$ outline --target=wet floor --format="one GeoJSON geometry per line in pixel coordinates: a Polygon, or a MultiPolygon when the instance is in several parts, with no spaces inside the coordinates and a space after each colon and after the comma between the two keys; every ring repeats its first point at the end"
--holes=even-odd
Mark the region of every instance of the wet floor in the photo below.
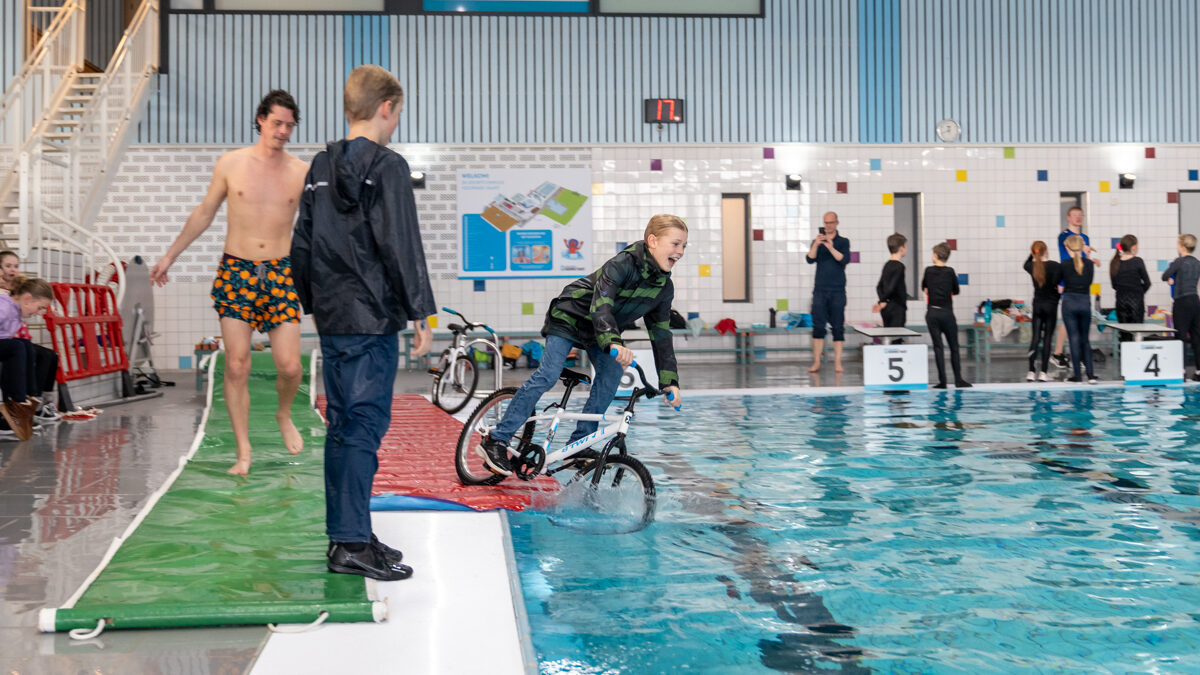
{"type": "MultiPolygon", "coordinates": [[[[266,628],[184,629],[112,632],[85,643],[76,643],[62,634],[44,634],[36,631],[38,610],[63,604],[95,568],[116,536],[120,536],[153,492],[161,486],[191,444],[205,404],[190,372],[164,374],[179,386],[163,389],[164,397],[109,408],[92,422],[50,424],[29,442],[0,441],[0,646],[0,672],[39,673],[109,672],[132,673],[247,673],[268,636],[266,628]]],[[[847,354],[846,373],[836,376],[828,364],[816,383],[803,362],[770,362],[753,365],[713,364],[681,364],[681,379],[687,389],[711,389],[804,386],[858,386],[863,380],[858,352],[847,354]]],[[[966,377],[978,382],[1014,382],[1024,377],[1024,363],[1019,359],[996,359],[990,367],[965,359],[966,377]]],[[[401,372],[397,378],[397,393],[428,393],[431,378],[422,372],[401,372]]],[[[520,369],[505,372],[505,385],[518,385],[531,371],[520,369]]],[[[493,373],[485,370],[481,382],[493,373]]]]}

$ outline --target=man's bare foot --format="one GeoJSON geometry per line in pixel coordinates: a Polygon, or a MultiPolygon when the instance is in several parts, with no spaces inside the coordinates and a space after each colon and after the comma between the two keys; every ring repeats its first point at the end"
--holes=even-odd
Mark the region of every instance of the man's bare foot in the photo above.
{"type": "Polygon", "coordinates": [[[238,460],[227,472],[228,474],[237,475],[248,475],[250,464],[250,459],[238,460]]]}
{"type": "Polygon", "coordinates": [[[844,371],[843,367],[840,361],[835,361],[835,372],[838,373],[843,373],[844,371]]]}
{"type": "Polygon", "coordinates": [[[816,359],[808,370],[809,373],[815,373],[819,371],[821,367],[821,359],[816,359]]]}
{"type": "Polygon", "coordinates": [[[283,436],[286,448],[291,455],[299,454],[303,449],[303,439],[300,433],[289,416],[281,416],[277,414],[276,418],[283,436]]]}

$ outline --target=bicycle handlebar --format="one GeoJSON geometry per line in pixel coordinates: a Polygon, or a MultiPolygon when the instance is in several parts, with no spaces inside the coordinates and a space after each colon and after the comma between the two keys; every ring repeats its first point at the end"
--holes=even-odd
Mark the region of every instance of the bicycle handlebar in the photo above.
{"type": "Polygon", "coordinates": [[[443,306],[441,310],[450,314],[458,316],[466,323],[468,329],[479,328],[483,328],[494,336],[496,335],[496,332],[486,324],[470,322],[464,315],[452,309],[443,306]]]}
{"type": "MultiPolygon", "coordinates": [[[[631,364],[636,370],[644,386],[644,394],[649,398],[657,395],[660,393],[664,393],[668,401],[674,401],[674,394],[671,392],[664,392],[648,384],[644,371],[635,359],[631,364]]],[[[618,354],[618,350],[614,347],[609,349],[609,355],[615,358],[618,354]]],[[[673,406],[676,411],[681,411],[681,405],[677,406],[673,406]]]]}

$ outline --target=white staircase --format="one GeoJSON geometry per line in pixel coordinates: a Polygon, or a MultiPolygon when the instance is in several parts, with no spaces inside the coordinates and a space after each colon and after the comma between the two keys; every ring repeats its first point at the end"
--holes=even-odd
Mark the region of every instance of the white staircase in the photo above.
{"type": "Polygon", "coordinates": [[[58,12],[0,101],[0,168],[5,169],[0,176],[0,245],[18,250],[25,270],[50,281],[81,282],[94,277],[102,267],[118,275],[118,305],[125,287],[122,266],[111,248],[95,234],[94,222],[147,99],[152,92],[158,67],[158,1],[143,0],[103,73],[83,73],[85,0],[66,0],[60,8],[40,8],[25,0],[27,17],[48,11],[58,12]]]}

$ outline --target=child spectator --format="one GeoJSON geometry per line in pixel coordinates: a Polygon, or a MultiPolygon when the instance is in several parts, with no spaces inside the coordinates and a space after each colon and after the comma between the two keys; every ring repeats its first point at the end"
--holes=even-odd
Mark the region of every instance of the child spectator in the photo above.
{"type": "Polygon", "coordinates": [[[398,334],[409,320],[416,322],[413,356],[423,355],[431,347],[432,333],[425,318],[437,312],[427,270],[408,165],[403,157],[386,147],[394,132],[403,103],[403,90],[393,75],[377,65],[361,65],[349,73],[344,90],[344,108],[350,126],[345,140],[330,143],[314,158],[306,179],[291,247],[295,285],[302,307],[312,314],[320,337],[328,421],[325,446],[327,569],[387,581],[410,578],[413,569],[401,563],[401,552],[381,544],[372,531],[370,511],[371,485],[378,466],[377,451],[390,423],[394,379],[399,359],[398,334]]]}
{"type": "Polygon", "coordinates": [[[1031,381],[1037,380],[1045,382],[1050,380],[1047,372],[1055,331],[1060,295],[1059,285],[1062,279],[1060,264],[1056,261],[1048,260],[1048,251],[1046,243],[1039,240],[1032,243],[1030,255],[1024,263],[1024,270],[1030,274],[1034,284],[1034,294],[1032,304],[1032,334],[1029,352],[1029,369],[1026,380],[1031,381]]]}
{"type": "Polygon", "coordinates": [[[934,264],[924,270],[921,287],[927,293],[927,305],[926,322],[930,332],[938,375],[938,382],[933,388],[942,389],[947,388],[947,382],[943,351],[943,337],[949,347],[952,367],[955,379],[955,387],[966,388],[973,386],[962,377],[958,339],[958,326],[953,312],[952,297],[960,292],[958,279],[954,270],[946,264],[952,250],[944,241],[932,248],[934,264]]]}
{"type": "Polygon", "coordinates": [[[1178,237],[1177,251],[1179,256],[1162,275],[1163,280],[1171,284],[1174,290],[1173,311],[1173,320],[1176,333],[1180,340],[1190,341],[1192,348],[1194,366],[1193,379],[1200,382],[1200,299],[1197,288],[1200,283],[1200,261],[1193,256],[1197,243],[1197,238],[1191,234],[1183,234],[1178,237]]]}
{"type": "MultiPolygon", "coordinates": [[[[1134,235],[1126,234],[1117,245],[1117,251],[1110,264],[1110,277],[1115,293],[1116,314],[1119,323],[1141,323],[1145,316],[1144,296],[1152,285],[1142,258],[1137,257],[1138,241],[1134,235]]],[[[1119,338],[1122,342],[1132,339],[1130,335],[1122,331],[1119,338]]]]}
{"type": "Polygon", "coordinates": [[[10,250],[4,250],[0,252],[0,292],[7,293],[11,293],[12,283],[19,274],[19,256],[14,252],[10,250]]]}
{"type": "MultiPolygon", "coordinates": [[[[34,415],[37,422],[53,422],[62,419],[51,396],[45,395],[55,388],[59,358],[54,350],[32,342],[32,335],[24,321],[14,337],[28,340],[32,345],[34,357],[28,366],[34,377],[32,381],[34,385],[27,393],[40,401],[34,415]]],[[[0,251],[0,293],[10,294],[15,281],[20,275],[20,258],[13,250],[0,251]]]]}
{"type": "Polygon", "coordinates": [[[1083,238],[1078,236],[1070,236],[1065,241],[1065,246],[1069,253],[1069,261],[1061,265],[1063,281],[1062,308],[1062,316],[1070,344],[1070,359],[1073,373],[1068,382],[1081,382],[1080,372],[1081,362],[1086,368],[1087,381],[1092,384],[1097,382],[1094,372],[1089,334],[1091,323],[1090,289],[1094,274],[1094,265],[1083,258],[1085,244],[1083,238]]]}
{"type": "MultiPolygon", "coordinates": [[[[876,288],[878,301],[872,308],[872,312],[880,312],[884,327],[904,327],[906,323],[908,293],[906,283],[905,266],[901,261],[906,254],[907,237],[897,232],[888,237],[887,242],[890,258],[885,264],[876,288]]],[[[903,343],[903,338],[897,338],[892,344],[903,343]]]]}
{"type": "Polygon", "coordinates": [[[35,388],[31,366],[34,362],[33,345],[29,340],[16,337],[26,318],[43,314],[49,307],[53,299],[53,293],[46,281],[18,276],[11,281],[11,294],[0,294],[0,376],[0,387],[3,391],[4,401],[0,406],[0,414],[13,434],[20,440],[29,440],[33,434],[33,419],[38,401],[27,394],[35,388]]]}

